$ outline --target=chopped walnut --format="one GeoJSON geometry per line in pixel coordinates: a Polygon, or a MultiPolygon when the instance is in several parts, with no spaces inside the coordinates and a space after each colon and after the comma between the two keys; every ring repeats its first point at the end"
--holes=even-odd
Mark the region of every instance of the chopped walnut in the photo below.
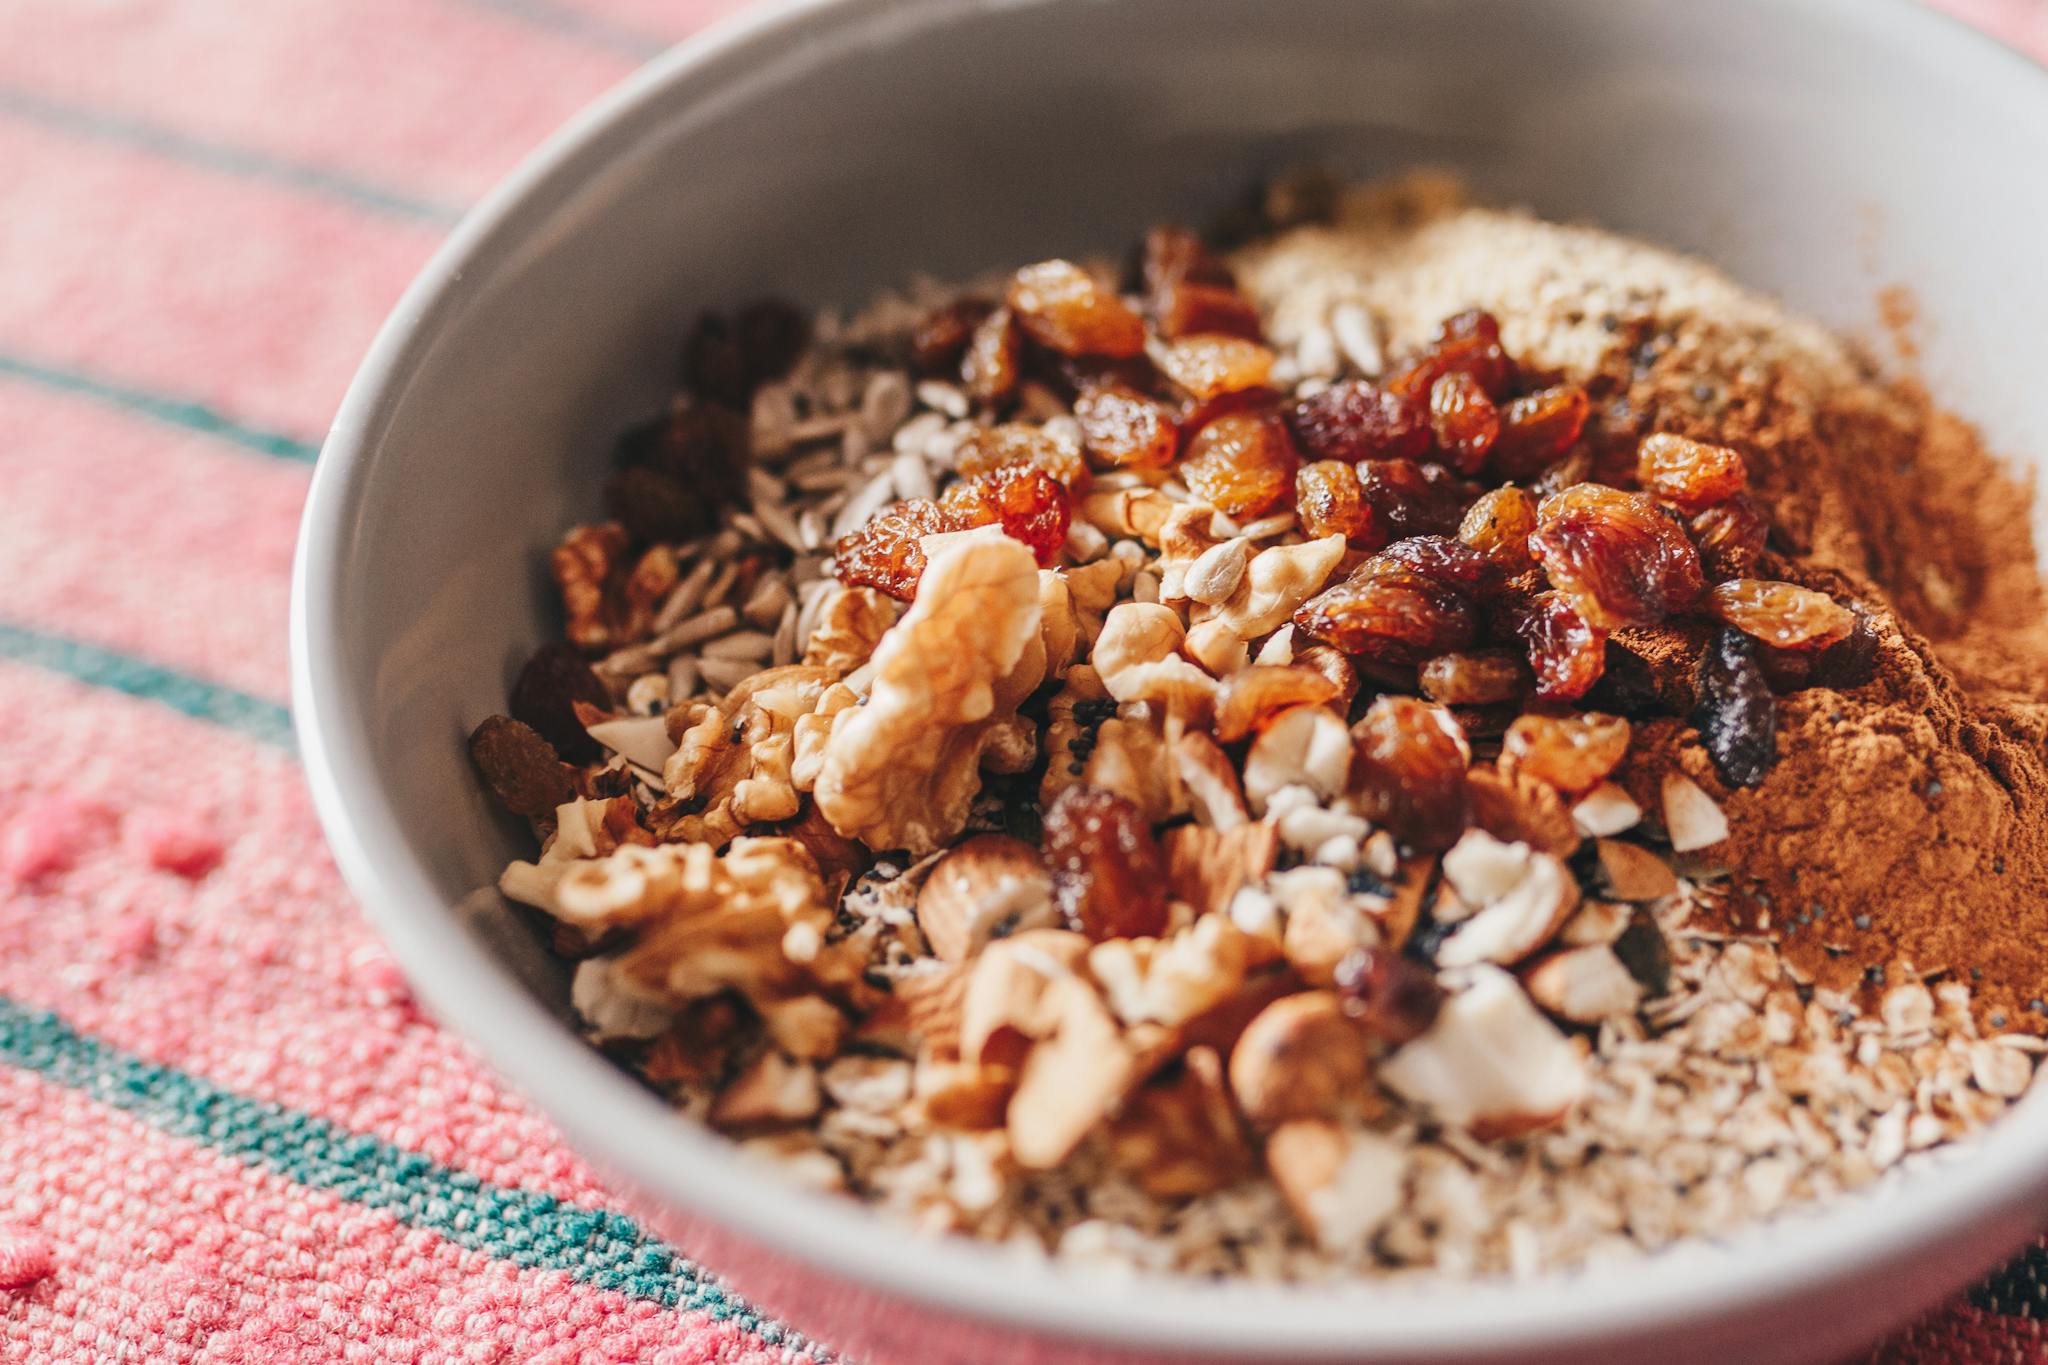
{"type": "Polygon", "coordinates": [[[1041,612],[1037,568],[1028,549],[994,529],[926,538],[928,562],[910,610],[884,638],[871,661],[877,671],[867,703],[835,714],[814,791],[819,808],[840,833],[878,849],[904,848],[919,854],[941,847],[963,829],[984,761],[1003,771],[1018,771],[1035,757],[1035,728],[1014,711],[1043,677],[1043,649],[1038,674],[1018,670],[1030,646],[1040,645],[1041,612]]]}
{"type": "Polygon", "coordinates": [[[831,588],[803,654],[803,664],[826,670],[835,680],[866,664],[881,639],[897,618],[898,604],[886,595],[867,587],[839,585],[831,588]]]}
{"type": "Polygon", "coordinates": [[[793,772],[798,720],[814,711],[833,678],[829,670],[816,666],[790,665],[761,672],[737,685],[717,707],[694,701],[671,712],[671,725],[686,724],[662,773],[668,796],[655,813],[666,820],[671,837],[721,846],[752,825],[787,820],[797,815],[801,804],[793,772]]]}
{"type": "Polygon", "coordinates": [[[662,600],[679,580],[678,566],[673,549],[663,544],[651,547],[627,569],[622,560],[630,541],[623,526],[610,522],[573,528],[553,553],[550,566],[564,606],[566,636],[573,644],[590,649],[628,644],[647,634],[662,600]]]}
{"type": "Polygon", "coordinates": [[[754,1005],[780,1047],[799,1058],[829,1055],[844,1034],[844,1017],[814,992],[853,984],[863,963],[826,941],[833,917],[815,866],[801,844],[784,838],[742,838],[721,854],[706,844],[666,844],[651,848],[627,845],[602,858],[580,860],[567,869],[556,890],[557,914],[579,927],[629,930],[633,938],[614,958],[619,977],[645,996],[680,1004],[734,989],[754,1005]]]}

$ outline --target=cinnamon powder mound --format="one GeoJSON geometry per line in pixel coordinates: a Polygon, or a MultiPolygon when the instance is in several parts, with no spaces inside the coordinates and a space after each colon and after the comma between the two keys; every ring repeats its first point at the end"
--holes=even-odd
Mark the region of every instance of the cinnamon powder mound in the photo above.
{"type": "Polygon", "coordinates": [[[1283,343],[1351,302],[1379,319],[1390,354],[1425,342],[1442,316],[1479,306],[1502,318],[1504,344],[1527,364],[1585,384],[1596,401],[1594,478],[1627,483],[1640,436],[1663,430],[1737,447],[1772,526],[1773,555],[1759,573],[1796,580],[1871,607],[1881,636],[1876,677],[1854,691],[1802,690],[1779,702],[1779,762],[1756,788],[1732,791],[1719,781],[1686,718],[1704,631],[1678,628],[1618,633],[1609,660],[1646,712],[1624,778],[1649,812],[1663,772],[1682,769],[1722,802],[1734,835],[1710,853],[1732,868],[1731,916],[1745,929],[1768,923],[1792,963],[1822,986],[1847,992],[1900,969],[1970,981],[1988,1026],[2048,1031],[2048,836],[2048,601],[2030,542],[2031,491],[2000,465],[1966,423],[1939,410],[1916,384],[1889,380],[1829,332],[1736,285],[1704,263],[1601,231],[1472,206],[1443,178],[1415,177],[1348,194],[1334,224],[1303,228],[1237,254],[1246,290],[1275,311],[1270,329],[1283,343]]]}

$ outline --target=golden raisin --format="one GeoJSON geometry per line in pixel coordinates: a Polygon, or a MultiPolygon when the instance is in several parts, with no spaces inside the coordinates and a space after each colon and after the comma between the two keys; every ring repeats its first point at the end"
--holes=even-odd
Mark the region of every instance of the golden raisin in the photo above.
{"type": "Polygon", "coordinates": [[[1157,366],[1173,383],[1199,401],[1266,386],[1275,359],[1271,350],[1257,342],[1230,335],[1212,333],[1189,336],[1157,346],[1151,354],[1157,366]]]}
{"type": "Polygon", "coordinates": [[[1569,796],[1584,793],[1606,778],[1624,758],[1632,735],[1628,721],[1619,717],[1590,712],[1561,716],[1526,714],[1513,721],[1503,737],[1503,768],[1544,781],[1569,796]]]}
{"type": "Polygon", "coordinates": [[[1738,451],[1667,433],[1656,433],[1644,438],[1638,449],[1637,478],[1645,490],[1689,512],[1698,512],[1741,492],[1747,483],[1746,467],[1738,451]]]}
{"type": "Polygon", "coordinates": [[[1205,245],[1196,234],[1183,227],[1168,224],[1152,227],[1144,237],[1141,255],[1141,273],[1146,294],[1155,296],[1162,290],[1184,281],[1235,288],[1236,281],[1228,266],[1205,245]]]}
{"type": "Polygon", "coordinates": [[[1527,669],[1520,657],[1506,650],[1484,650],[1439,655],[1426,661],[1419,672],[1419,682],[1422,693],[1431,700],[1447,705],[1486,705],[1510,700],[1520,695],[1526,685],[1527,669]]]}
{"type": "Polygon", "coordinates": [[[1576,701],[1592,688],[1605,670],[1607,632],[1588,623],[1564,594],[1555,591],[1539,594],[1519,616],[1515,632],[1524,644],[1536,679],[1536,696],[1547,701],[1576,701]]]}
{"type": "Polygon", "coordinates": [[[1509,485],[1485,493],[1467,509],[1458,529],[1458,538],[1497,564],[1503,573],[1510,576],[1526,571],[1533,563],[1527,540],[1536,525],[1536,502],[1522,489],[1509,485]]]}
{"type": "Polygon", "coordinates": [[[1395,542],[1363,563],[1357,572],[1376,576],[1397,566],[1406,568],[1453,589],[1470,594],[1487,594],[1501,585],[1502,574],[1496,564],[1480,551],[1458,540],[1438,535],[1411,536],[1395,542]]]}
{"type": "Polygon", "coordinates": [[[1178,472],[1194,496],[1232,517],[1255,517],[1273,509],[1289,492],[1299,462],[1284,424],[1271,412],[1240,411],[1226,414],[1204,425],[1192,438],[1178,472]]]}
{"type": "Polygon", "coordinates": [[[1163,337],[1174,340],[1201,334],[1220,334],[1258,342],[1263,338],[1261,321],[1255,306],[1235,289],[1227,286],[1185,280],[1154,294],[1152,305],[1158,329],[1163,337]]]}
{"type": "Polygon", "coordinates": [[[1113,292],[1076,264],[1062,260],[1052,260],[1021,268],[1010,281],[1005,300],[1026,333],[1044,346],[1066,355],[1132,356],[1144,350],[1145,336],[1142,320],[1113,292]]]}
{"type": "Polygon", "coordinates": [[[970,397],[979,404],[998,407],[1013,395],[1019,383],[1021,370],[1021,335],[1014,314],[1008,308],[996,308],[974,329],[961,362],[962,381],[970,397]]]}
{"type": "Polygon", "coordinates": [[[953,530],[999,523],[1006,534],[1031,548],[1041,568],[1052,564],[1066,541],[1072,506],[1066,489],[1043,469],[1030,464],[1008,464],[952,485],[941,494],[938,505],[954,522],[953,530]]]}
{"type": "Polygon", "coordinates": [[[1714,578],[1740,577],[1752,570],[1765,548],[1769,528],[1758,505],[1747,493],[1740,493],[1693,515],[1689,522],[1689,528],[1707,573],[1714,578]]]}
{"type": "Polygon", "coordinates": [[[1391,664],[1414,664],[1433,656],[1460,650],[1472,643],[1477,631],[1477,613],[1462,593],[1403,564],[1391,563],[1374,569],[1370,560],[1350,577],[1316,595],[1298,609],[1292,621],[1298,630],[1347,654],[1391,664]]]}
{"type": "Polygon", "coordinates": [[[1455,370],[1440,377],[1430,389],[1430,420],[1437,447],[1452,466],[1465,473],[1474,473],[1481,467],[1500,433],[1500,416],[1494,404],[1470,373],[1455,370]]]}
{"type": "Polygon", "coordinates": [[[844,584],[871,587],[902,601],[913,597],[927,560],[920,541],[925,536],[963,528],[933,500],[915,499],[884,508],[837,543],[834,555],[834,574],[844,584]]]}
{"type": "Polygon", "coordinates": [[[1457,530],[1467,507],[1477,491],[1445,467],[1394,460],[1368,460],[1355,466],[1364,499],[1373,508],[1379,526],[1392,538],[1429,534],[1451,534],[1457,530]]]}
{"type": "Polygon", "coordinates": [[[1043,814],[1043,855],[1052,872],[1059,904],[1070,926],[1094,940],[1158,936],[1167,927],[1169,878],[1166,859],[1140,809],[1127,798],[1105,789],[1079,783],[1064,788],[1043,814]]]}
{"type": "Polygon", "coordinates": [[[1531,478],[1556,461],[1578,440],[1590,412],[1590,399],[1583,387],[1568,383],[1514,399],[1501,409],[1501,430],[1492,452],[1493,467],[1501,477],[1518,480],[1531,478]]]}
{"type": "Polygon", "coordinates": [[[910,341],[910,358],[912,366],[918,373],[930,375],[944,374],[959,365],[976,330],[994,310],[995,305],[985,299],[964,297],[931,309],[920,318],[910,341]]]}
{"type": "Polygon", "coordinates": [[[1302,449],[1314,458],[1340,460],[1355,463],[1366,460],[1414,460],[1426,453],[1432,438],[1425,409],[1378,388],[1363,380],[1353,380],[1333,385],[1293,405],[1289,412],[1289,426],[1302,449]]]}
{"type": "Polygon", "coordinates": [[[1705,609],[1710,616],[1778,649],[1821,650],[1848,637],[1857,624],[1854,614],[1825,594],[1786,582],[1741,578],[1718,584],[1710,590],[1705,609]]]}
{"type": "Polygon", "coordinates": [[[1081,428],[1085,447],[1093,457],[1111,466],[1150,468],[1171,465],[1178,448],[1178,433],[1170,410],[1163,404],[1125,385],[1113,382],[1084,388],[1074,402],[1073,413],[1081,428]]]}
{"type": "Polygon", "coordinates": [[[1296,473],[1296,509],[1304,533],[1313,539],[1337,533],[1357,548],[1374,549],[1385,541],[1376,531],[1372,509],[1364,502],[1360,483],[1352,465],[1340,461],[1326,460],[1305,465],[1296,473]]]}
{"type": "Polygon", "coordinates": [[[978,476],[1008,465],[1025,464],[1040,468],[1071,489],[1088,476],[1088,470],[1079,450],[1069,441],[1037,425],[1023,422],[1008,422],[974,431],[959,445],[957,467],[962,476],[978,476]]]}
{"type": "Polygon", "coordinates": [[[1437,380],[1448,373],[1461,372],[1470,375],[1493,400],[1505,398],[1515,379],[1514,365],[1501,346],[1498,320],[1480,309],[1454,315],[1443,324],[1436,340],[1386,385],[1393,394],[1418,405],[1426,403],[1437,380]]]}
{"type": "Polygon", "coordinates": [[[1442,848],[1454,843],[1465,827],[1470,812],[1465,780],[1471,752],[1460,727],[1447,710],[1413,697],[1389,694],[1375,701],[1351,732],[1355,738],[1350,783],[1358,795],[1361,812],[1411,845],[1424,848],[1442,848]]]}
{"type": "Polygon", "coordinates": [[[1607,629],[1628,625],[1652,625],[1695,604],[1705,588],[1697,552],[1682,526],[1649,496],[1582,482],[1543,500],[1529,544],[1552,583],[1590,624],[1607,629]]]}

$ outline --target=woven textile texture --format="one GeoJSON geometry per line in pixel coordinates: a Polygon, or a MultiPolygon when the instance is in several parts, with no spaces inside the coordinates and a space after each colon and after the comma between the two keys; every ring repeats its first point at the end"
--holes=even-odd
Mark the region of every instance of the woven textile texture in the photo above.
{"type": "MultiPolygon", "coordinates": [[[[645,1233],[543,1120],[419,1012],[328,860],[292,750],[286,712],[285,601],[296,522],[320,434],[375,327],[459,212],[575,109],[735,0],[0,0],[0,1023],[0,1362],[762,1362],[831,1354],[755,1313],[685,1254],[645,1233]]],[[[1875,1353],[1884,1362],[2048,1359],[2048,1250],[2039,1249],[1875,1353]]],[[[1965,17],[2048,56],[2048,0],[1948,0],[1965,17]]]]}

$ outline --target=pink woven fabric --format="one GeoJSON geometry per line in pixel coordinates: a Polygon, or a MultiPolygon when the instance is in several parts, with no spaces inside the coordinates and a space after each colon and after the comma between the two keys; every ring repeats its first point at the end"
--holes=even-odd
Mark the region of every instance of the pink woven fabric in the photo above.
{"type": "MultiPolygon", "coordinates": [[[[617,1211],[620,1202],[543,1120],[425,1017],[335,876],[282,728],[289,559],[312,450],[373,330],[455,216],[547,131],[656,50],[738,4],[728,0],[399,0],[234,4],[221,0],[151,0],[128,4],[17,4],[0,11],[0,150],[9,208],[0,218],[0,834],[0,1362],[764,1362],[822,1350],[757,1315],[617,1211]]],[[[1882,1361],[2045,1359],[2040,1253],[1877,1352],[1882,1361]]],[[[2048,54],[2048,2],[1948,0],[1970,19],[2048,54]]]]}

